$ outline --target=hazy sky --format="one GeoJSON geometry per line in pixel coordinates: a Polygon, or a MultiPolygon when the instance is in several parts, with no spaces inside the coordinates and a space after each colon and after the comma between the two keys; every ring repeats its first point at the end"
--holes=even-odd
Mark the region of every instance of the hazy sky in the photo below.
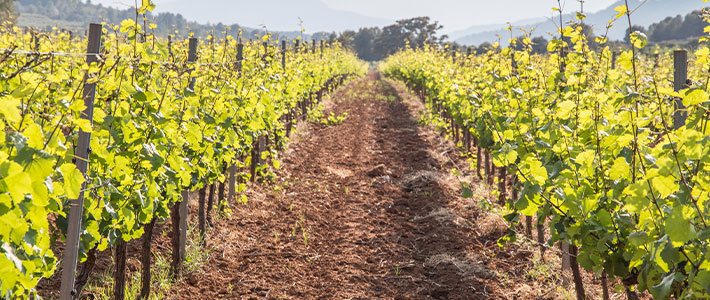
{"type": "MultiPolygon", "coordinates": [[[[441,22],[449,30],[461,29],[475,25],[493,24],[547,16],[552,14],[551,8],[558,5],[556,0],[322,0],[332,8],[356,12],[370,16],[392,19],[397,19],[414,16],[427,15],[441,22]]],[[[598,11],[610,5],[617,0],[586,0],[585,5],[585,10],[598,11]]],[[[579,10],[579,3],[575,0],[565,0],[568,10],[579,10]]]]}
{"type": "MultiPolygon", "coordinates": [[[[443,24],[446,32],[465,28],[475,25],[496,24],[525,19],[544,17],[552,15],[552,7],[557,5],[557,0],[320,0],[332,9],[353,12],[367,16],[391,20],[425,15],[429,16],[443,24]]],[[[267,12],[278,7],[267,7],[259,9],[260,0],[233,0],[234,7],[223,7],[223,9],[244,10],[249,9],[267,12]]],[[[598,11],[611,5],[616,0],[585,0],[585,11],[598,11]]],[[[207,5],[218,0],[155,0],[159,11],[162,4],[179,1],[188,1],[202,6],[207,5]]],[[[92,0],[93,3],[100,3],[108,5],[126,7],[125,3],[133,4],[134,0],[92,0]]],[[[566,11],[575,11],[579,9],[579,2],[575,0],[563,0],[566,4],[566,11]]],[[[194,15],[189,11],[177,11],[189,19],[206,20],[210,16],[194,15]]],[[[288,24],[266,24],[270,26],[277,27],[291,26],[293,20],[288,20],[288,24]]],[[[231,20],[241,25],[254,27],[260,24],[243,24],[237,20],[231,20]]],[[[282,0],[294,3],[300,0],[282,0]]],[[[248,12],[255,15],[259,12],[248,12]]],[[[216,22],[225,20],[214,20],[216,22]]]]}

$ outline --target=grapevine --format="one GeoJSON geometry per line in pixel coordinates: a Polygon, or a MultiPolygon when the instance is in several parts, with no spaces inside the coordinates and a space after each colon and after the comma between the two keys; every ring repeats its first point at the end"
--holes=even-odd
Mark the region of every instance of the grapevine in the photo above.
{"type": "MultiPolygon", "coordinates": [[[[259,136],[270,135],[285,141],[284,116],[295,112],[298,104],[326,88],[334,79],[346,74],[363,74],[365,67],[355,56],[336,45],[324,48],[322,54],[304,50],[279,52],[268,35],[257,41],[244,43],[230,36],[211,36],[200,42],[196,63],[187,63],[187,41],[168,41],[151,35],[152,24],[127,20],[116,26],[105,26],[99,62],[87,66],[81,53],[86,41],[58,32],[35,35],[10,26],[0,31],[0,73],[0,127],[0,139],[6,141],[0,145],[0,253],[0,290],[3,297],[22,298],[31,294],[39,279],[51,276],[59,267],[54,236],[65,236],[69,200],[84,192],[85,197],[80,246],[80,259],[92,248],[102,251],[119,243],[143,237],[145,224],[169,218],[172,205],[181,200],[181,191],[201,189],[211,182],[227,180],[224,166],[249,164],[244,157],[248,156],[259,136]],[[88,172],[84,177],[74,165],[78,130],[92,132],[88,172]],[[87,82],[97,83],[93,125],[81,116],[85,107],[80,91],[87,82]],[[237,50],[242,46],[244,59],[237,61],[237,50]],[[281,55],[285,55],[287,64],[281,65],[281,55]]],[[[151,1],[143,1],[142,13],[153,8],[151,1]]],[[[276,147],[258,155],[265,157],[274,156],[276,147]]]]}
{"type": "MultiPolygon", "coordinates": [[[[515,225],[525,216],[535,216],[540,220],[547,220],[551,235],[547,243],[564,242],[578,249],[577,262],[587,270],[620,279],[628,288],[648,291],[656,298],[708,298],[710,289],[710,230],[708,226],[710,190],[710,138],[708,128],[710,102],[708,94],[710,50],[702,45],[689,64],[690,78],[697,80],[677,91],[673,87],[672,53],[661,52],[657,64],[638,50],[646,46],[645,37],[636,33],[632,34],[633,48],[620,53],[616,67],[612,65],[612,48],[603,44],[599,49],[592,49],[578,25],[561,28],[561,36],[548,44],[549,55],[533,55],[530,36],[510,40],[522,50],[496,45],[484,55],[468,55],[464,61],[453,61],[448,49],[435,46],[406,50],[387,59],[380,67],[387,76],[394,78],[423,93],[430,110],[439,111],[473,136],[481,147],[491,154],[495,166],[504,168],[518,180],[519,197],[507,199],[508,214],[504,217],[511,223],[510,234],[501,239],[502,243],[516,240],[515,225]],[[673,125],[677,98],[686,108],[688,121],[676,130],[673,125]]],[[[619,17],[629,15],[627,7],[618,7],[619,17]]]]}

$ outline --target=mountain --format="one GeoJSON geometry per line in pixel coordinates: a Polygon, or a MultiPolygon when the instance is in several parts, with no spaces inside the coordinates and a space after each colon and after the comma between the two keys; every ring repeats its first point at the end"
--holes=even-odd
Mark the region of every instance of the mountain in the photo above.
{"type": "MultiPolygon", "coordinates": [[[[505,28],[509,25],[505,24],[488,24],[484,25],[477,25],[469,27],[465,29],[459,30],[454,31],[448,34],[451,40],[456,40],[475,34],[485,32],[498,30],[502,28],[505,28]]],[[[531,19],[526,19],[510,23],[514,26],[521,26],[529,24],[533,24],[537,23],[544,22],[545,18],[535,18],[531,19]]]]}
{"type": "MultiPolygon", "coordinates": [[[[136,10],[128,6],[108,5],[111,1],[100,1],[86,2],[82,0],[15,0],[15,6],[19,15],[15,24],[21,27],[30,27],[49,30],[52,26],[80,33],[85,31],[89,23],[96,23],[105,22],[109,24],[118,24],[125,19],[134,19],[136,10]]],[[[198,37],[204,37],[214,32],[221,32],[228,31],[231,35],[236,36],[241,32],[244,37],[248,39],[265,34],[265,30],[241,26],[237,23],[217,24],[208,24],[196,22],[188,19],[178,13],[166,12],[148,13],[148,18],[158,26],[154,31],[157,35],[164,36],[175,33],[175,29],[179,29],[184,37],[188,34],[187,28],[198,37]]],[[[283,38],[294,39],[298,37],[309,40],[315,36],[322,39],[329,38],[327,33],[303,34],[296,25],[291,31],[275,31],[270,29],[270,33],[274,34],[277,38],[283,38]]]]}
{"type": "Polygon", "coordinates": [[[264,26],[269,30],[298,30],[301,26],[309,32],[326,31],[341,31],[349,29],[356,30],[363,27],[381,26],[391,24],[392,20],[382,19],[364,16],[356,13],[334,10],[319,0],[270,0],[248,1],[220,0],[204,0],[200,1],[188,0],[176,0],[158,4],[157,11],[168,11],[181,14],[188,19],[204,23],[214,23],[221,22],[226,24],[237,23],[252,27],[260,27],[264,26]]]}
{"type": "MultiPolygon", "coordinates": [[[[697,0],[629,0],[629,5],[632,10],[639,7],[632,15],[632,21],[634,25],[640,25],[645,27],[653,23],[658,22],[669,16],[683,15],[702,8],[706,6],[704,2],[697,0]]],[[[607,8],[595,13],[588,14],[585,23],[592,26],[596,35],[603,35],[606,31],[606,27],[609,20],[612,20],[617,13],[614,8],[624,4],[624,0],[620,0],[607,8]]],[[[510,33],[505,30],[505,26],[498,27],[498,29],[475,33],[456,39],[456,42],[467,45],[478,45],[484,42],[490,42],[497,41],[497,35],[504,37],[508,37],[510,33]]],[[[542,22],[532,23],[533,22],[516,27],[535,28],[533,36],[542,36],[548,38],[552,33],[556,34],[559,23],[559,17],[554,17],[542,22]]],[[[628,27],[626,18],[624,17],[616,22],[610,30],[608,35],[611,40],[622,40],[628,27]]],[[[563,16],[563,22],[567,23],[571,21],[576,22],[576,18],[575,14],[567,14],[563,16]]],[[[513,35],[518,36],[522,34],[518,28],[513,35]]],[[[507,44],[507,38],[502,39],[503,44],[507,44]]]]}

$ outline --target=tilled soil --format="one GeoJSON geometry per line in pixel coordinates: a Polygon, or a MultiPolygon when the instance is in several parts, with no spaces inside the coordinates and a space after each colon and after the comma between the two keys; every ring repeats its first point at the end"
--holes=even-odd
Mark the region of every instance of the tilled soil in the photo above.
{"type": "Polygon", "coordinates": [[[186,281],[175,286],[168,296],[174,299],[538,299],[559,298],[559,293],[553,287],[560,283],[543,281],[551,274],[538,278],[532,273],[535,248],[514,244],[501,249],[496,242],[507,231],[507,224],[496,214],[480,207],[484,198],[494,199],[485,185],[475,182],[475,198],[462,199],[460,180],[470,181],[469,161],[437,132],[417,123],[422,104],[406,92],[404,88],[373,73],[368,78],[352,81],[331,97],[326,113],[349,114],[341,125],[306,124],[291,141],[288,152],[281,158],[282,166],[273,182],[250,186],[247,204],[232,205],[233,215],[218,221],[210,231],[207,243],[209,260],[200,270],[188,275],[186,281]]]}

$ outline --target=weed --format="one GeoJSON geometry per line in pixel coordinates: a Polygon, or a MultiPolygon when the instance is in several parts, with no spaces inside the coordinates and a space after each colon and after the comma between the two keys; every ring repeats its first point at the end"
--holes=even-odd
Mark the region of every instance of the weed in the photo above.
{"type": "Polygon", "coordinates": [[[342,115],[338,116],[331,112],[329,117],[327,118],[323,118],[320,123],[323,125],[328,126],[339,125],[343,123],[346,119],[349,113],[345,112],[342,115]]]}
{"type": "MultiPolygon", "coordinates": [[[[171,252],[162,254],[158,253],[154,253],[154,262],[151,266],[151,294],[149,299],[164,299],[166,293],[175,284],[170,270],[171,252]]],[[[186,251],[186,256],[185,269],[187,273],[193,272],[199,270],[206,261],[212,249],[200,247],[199,235],[195,227],[190,227],[188,231],[188,243],[186,251]]],[[[86,292],[92,294],[93,298],[99,300],[109,300],[113,299],[113,268],[108,268],[101,274],[93,278],[87,283],[86,292]]],[[[141,272],[134,272],[133,274],[129,274],[125,288],[125,299],[136,299],[140,296],[141,282],[141,272]]]]}

